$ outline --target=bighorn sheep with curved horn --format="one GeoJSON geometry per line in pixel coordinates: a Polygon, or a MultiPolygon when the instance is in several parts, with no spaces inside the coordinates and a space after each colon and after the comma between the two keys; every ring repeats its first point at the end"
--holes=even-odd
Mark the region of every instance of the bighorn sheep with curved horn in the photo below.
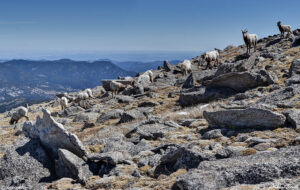
{"type": "Polygon", "coordinates": [[[290,25],[282,25],[280,20],[279,22],[278,20],[277,25],[280,31],[281,35],[281,37],[284,37],[285,32],[289,33],[287,34],[292,34],[291,27],[290,25]]]}

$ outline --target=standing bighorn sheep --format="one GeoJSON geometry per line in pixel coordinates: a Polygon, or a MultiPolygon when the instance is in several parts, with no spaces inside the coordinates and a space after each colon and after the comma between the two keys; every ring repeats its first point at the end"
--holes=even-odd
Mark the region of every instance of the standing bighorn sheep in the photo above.
{"type": "Polygon", "coordinates": [[[281,35],[281,37],[284,37],[285,32],[289,33],[287,34],[292,34],[291,27],[290,25],[282,25],[280,20],[279,22],[278,20],[277,25],[280,31],[281,35]]]}
{"type": "Polygon", "coordinates": [[[110,84],[110,89],[112,93],[112,98],[114,98],[118,92],[118,91],[123,90],[126,88],[126,85],[123,84],[115,81],[111,81],[110,84]]]}
{"type": "Polygon", "coordinates": [[[18,123],[19,119],[23,118],[24,117],[28,120],[29,120],[28,115],[28,109],[22,106],[23,107],[19,107],[12,115],[9,123],[12,125],[18,123]]]}
{"type": "Polygon", "coordinates": [[[218,50],[214,50],[209,52],[204,53],[201,57],[203,59],[207,62],[207,65],[205,69],[209,68],[207,67],[211,68],[211,64],[209,64],[213,61],[215,61],[214,67],[215,66],[219,64],[219,54],[218,50]]]}
{"type": "Polygon", "coordinates": [[[68,106],[68,99],[66,97],[62,97],[60,100],[60,105],[62,110],[66,109],[68,106]]]}
{"type": "Polygon", "coordinates": [[[187,75],[187,74],[192,72],[191,66],[191,62],[189,60],[185,60],[181,63],[180,68],[181,68],[181,72],[182,72],[184,76],[187,75]]]}
{"type": "Polygon", "coordinates": [[[243,38],[247,47],[247,53],[250,54],[250,50],[252,45],[254,48],[254,52],[256,52],[256,47],[258,39],[257,35],[255,34],[248,34],[248,33],[247,29],[243,30],[242,29],[243,38]]]}
{"type": "Polygon", "coordinates": [[[68,106],[68,99],[67,98],[63,96],[64,97],[58,98],[54,101],[53,107],[56,107],[60,105],[61,106],[61,110],[63,110],[67,108],[68,106]]]}

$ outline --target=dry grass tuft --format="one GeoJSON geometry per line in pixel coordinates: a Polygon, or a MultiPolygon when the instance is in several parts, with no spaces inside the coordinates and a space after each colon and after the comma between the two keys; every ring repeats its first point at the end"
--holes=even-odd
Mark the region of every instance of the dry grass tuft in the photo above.
{"type": "Polygon", "coordinates": [[[244,156],[248,156],[251,155],[256,154],[257,151],[255,149],[251,148],[247,148],[247,149],[242,152],[242,153],[244,156]]]}

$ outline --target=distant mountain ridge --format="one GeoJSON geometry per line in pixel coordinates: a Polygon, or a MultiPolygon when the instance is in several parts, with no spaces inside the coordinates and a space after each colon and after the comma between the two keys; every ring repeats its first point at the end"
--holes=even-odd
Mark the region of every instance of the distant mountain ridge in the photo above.
{"type": "Polygon", "coordinates": [[[5,61],[0,63],[0,112],[1,112],[26,103],[40,102],[54,98],[57,92],[66,92],[77,91],[81,89],[89,88],[101,85],[101,80],[104,79],[116,78],[119,76],[134,76],[136,72],[127,71],[117,66],[109,61],[96,61],[92,62],[82,61],[75,61],[68,59],[60,59],[62,60],[48,61],[43,60],[39,61],[25,60],[17,60],[5,61]]]}
{"type": "MultiPolygon", "coordinates": [[[[163,65],[163,61],[154,61],[148,62],[130,61],[126,61],[124,62],[114,62],[117,66],[123,69],[128,71],[143,72],[147,70],[155,69],[155,71],[158,67],[163,65]]],[[[172,65],[177,64],[181,62],[181,60],[172,60],[168,62],[172,65]]]]}

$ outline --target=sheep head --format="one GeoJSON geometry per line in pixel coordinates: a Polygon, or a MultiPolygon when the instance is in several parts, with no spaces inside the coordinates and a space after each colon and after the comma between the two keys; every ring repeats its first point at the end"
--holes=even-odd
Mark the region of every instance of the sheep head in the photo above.
{"type": "Polygon", "coordinates": [[[247,34],[248,32],[248,30],[246,29],[242,30],[241,30],[243,35],[247,34]]]}
{"type": "Polygon", "coordinates": [[[281,21],[278,21],[277,24],[279,27],[281,25],[281,21]]]}

